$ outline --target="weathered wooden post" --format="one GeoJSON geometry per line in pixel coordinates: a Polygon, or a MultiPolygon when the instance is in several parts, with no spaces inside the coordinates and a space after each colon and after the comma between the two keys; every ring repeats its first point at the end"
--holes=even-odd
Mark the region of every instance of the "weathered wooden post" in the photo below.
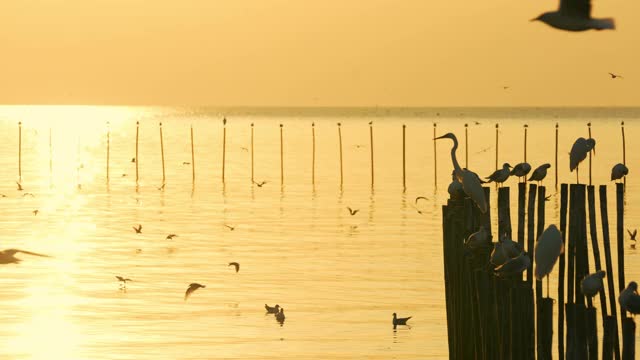
{"type": "MultiPolygon", "coordinates": [[[[165,185],[166,181],[165,167],[164,148],[163,137],[163,133],[162,122],[159,122],[160,143],[161,150],[161,154],[162,174],[162,185],[165,185]]],[[[161,188],[164,189],[164,187],[161,188]]]]}
{"type": "Polygon", "coordinates": [[[562,240],[565,245],[565,251],[560,254],[559,262],[558,293],[558,357],[560,360],[564,360],[565,354],[564,322],[565,316],[564,292],[565,263],[565,254],[568,248],[567,243],[567,238],[566,234],[567,224],[568,192],[568,184],[562,184],[561,189],[560,227],[562,236],[562,240]]]}
{"type": "Polygon", "coordinates": [[[138,184],[139,180],[139,129],[139,121],[136,121],[136,132],[135,153],[135,159],[136,179],[136,185],[138,184]]]}

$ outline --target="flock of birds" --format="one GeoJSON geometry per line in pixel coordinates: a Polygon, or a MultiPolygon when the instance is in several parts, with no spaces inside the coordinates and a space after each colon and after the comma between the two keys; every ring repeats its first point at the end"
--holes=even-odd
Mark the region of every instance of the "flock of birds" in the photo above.
{"type": "MultiPolygon", "coordinates": [[[[484,181],[475,173],[468,169],[460,167],[456,157],[458,142],[456,136],[450,132],[435,139],[451,139],[453,143],[451,157],[454,169],[452,175],[452,182],[449,186],[448,191],[453,198],[470,197],[483,214],[487,211],[487,202],[482,187],[483,183],[495,182],[499,185],[503,183],[511,176],[526,178],[532,167],[526,163],[521,163],[513,167],[506,162],[503,167],[487,177],[488,181],[484,181]]],[[[493,247],[490,257],[489,266],[493,267],[494,274],[499,277],[515,276],[520,275],[532,265],[530,255],[524,250],[520,244],[512,240],[507,233],[500,234],[498,242],[492,244],[489,232],[484,226],[480,226],[478,230],[470,235],[465,240],[465,247],[471,251],[483,247],[493,247]]],[[[538,281],[547,277],[547,294],[549,284],[548,277],[559,257],[565,251],[561,233],[557,226],[553,224],[548,226],[538,238],[534,250],[535,276],[538,281]]],[[[576,170],[576,179],[579,183],[578,171],[579,165],[591,151],[595,152],[595,139],[578,138],[573,145],[570,154],[570,172],[576,170]]],[[[618,299],[622,310],[635,314],[640,314],[640,295],[637,290],[637,283],[632,281],[621,293],[618,299]]],[[[603,279],[606,274],[604,270],[583,277],[581,284],[581,290],[584,295],[591,297],[603,290],[603,279]]],[[[619,180],[628,174],[628,168],[623,164],[617,164],[612,168],[611,181],[619,180]]],[[[545,178],[549,164],[543,164],[534,170],[529,180],[540,182],[545,178]]],[[[631,231],[627,230],[635,248],[637,230],[631,231]]]]}

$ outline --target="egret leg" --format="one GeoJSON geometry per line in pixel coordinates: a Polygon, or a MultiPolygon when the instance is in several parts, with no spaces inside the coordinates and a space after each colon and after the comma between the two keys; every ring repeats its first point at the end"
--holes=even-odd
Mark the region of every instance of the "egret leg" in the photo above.
{"type": "Polygon", "coordinates": [[[579,184],[579,166],[577,166],[576,169],[576,183],[579,184]]]}
{"type": "Polygon", "coordinates": [[[547,280],[547,295],[548,299],[550,297],[549,288],[549,275],[546,276],[547,280]]]}

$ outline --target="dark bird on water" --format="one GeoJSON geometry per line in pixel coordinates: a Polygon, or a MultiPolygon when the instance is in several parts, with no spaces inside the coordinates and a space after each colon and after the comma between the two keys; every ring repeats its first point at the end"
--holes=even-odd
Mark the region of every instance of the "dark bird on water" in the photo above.
{"type": "Polygon", "coordinates": [[[138,224],[138,227],[134,226],[132,227],[135,231],[136,233],[140,234],[142,229],[142,225],[140,224],[138,224]]]}
{"type": "Polygon", "coordinates": [[[16,181],[17,186],[17,190],[19,191],[23,191],[23,189],[22,185],[18,182],[16,181]]]}
{"type": "Polygon", "coordinates": [[[136,162],[136,158],[134,156],[131,160],[131,163],[135,163],[136,162]]]}
{"type": "Polygon", "coordinates": [[[225,224],[223,225],[228,228],[232,231],[235,230],[235,227],[225,224]]]}
{"type": "Polygon", "coordinates": [[[32,211],[35,217],[39,212],[39,210],[35,209],[37,210],[34,210],[32,211]]]}
{"type": "Polygon", "coordinates": [[[237,262],[231,262],[227,265],[230,266],[234,266],[235,268],[236,273],[239,272],[240,264],[237,262]]]}
{"type": "Polygon", "coordinates": [[[160,187],[156,188],[159,190],[164,190],[166,184],[163,183],[160,187]]]}
{"type": "Polygon", "coordinates": [[[352,216],[355,215],[356,215],[357,212],[359,212],[359,209],[355,209],[355,210],[349,207],[347,207],[347,208],[352,216]]]}
{"type": "Polygon", "coordinates": [[[396,313],[393,313],[393,319],[392,323],[394,328],[395,329],[397,325],[407,325],[407,321],[413,317],[411,316],[404,318],[398,318],[396,313]]]}
{"type": "Polygon", "coordinates": [[[189,165],[192,163],[185,161],[181,164],[185,165],[189,165]]]}
{"type": "Polygon", "coordinates": [[[0,251],[0,264],[4,264],[17,263],[21,262],[22,260],[15,257],[15,254],[20,253],[28,254],[30,255],[42,257],[50,257],[49,255],[41,254],[23,250],[17,249],[9,249],[0,251]]]}
{"type": "Polygon", "coordinates": [[[175,237],[178,237],[178,235],[174,234],[170,234],[169,235],[168,234],[166,238],[167,240],[171,240],[175,237]]]}
{"type": "Polygon", "coordinates": [[[266,304],[265,303],[265,308],[267,313],[275,314],[279,313],[280,306],[277,304],[273,307],[271,307],[266,304]]]}
{"type": "Polygon", "coordinates": [[[184,300],[185,302],[193,292],[200,288],[204,288],[207,286],[196,283],[191,283],[185,293],[184,300]]]}
{"type": "Polygon", "coordinates": [[[600,19],[591,18],[591,0],[560,0],[559,10],[555,11],[546,12],[531,20],[532,21],[541,21],[554,28],[569,31],[583,31],[591,29],[599,30],[610,29],[615,29],[615,23],[613,18],[598,18],[600,19]]]}
{"type": "Polygon", "coordinates": [[[276,320],[282,325],[285,320],[284,308],[280,308],[280,310],[275,316],[276,320]]]}

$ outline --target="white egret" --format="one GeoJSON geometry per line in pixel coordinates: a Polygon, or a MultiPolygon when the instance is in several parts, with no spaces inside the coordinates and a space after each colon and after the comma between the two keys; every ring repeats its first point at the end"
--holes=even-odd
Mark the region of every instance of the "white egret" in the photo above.
{"type": "Polygon", "coordinates": [[[552,166],[548,163],[544,163],[546,164],[541,165],[535,169],[529,179],[529,181],[537,181],[539,186],[542,180],[546,177],[547,173],[547,169],[551,167],[552,166]]]}
{"type": "Polygon", "coordinates": [[[407,321],[413,317],[411,316],[404,318],[398,318],[396,313],[393,313],[393,319],[392,323],[394,328],[395,329],[397,325],[407,325],[407,321]]]}
{"type": "Polygon", "coordinates": [[[453,140],[453,146],[451,150],[451,156],[455,174],[458,180],[462,185],[464,193],[473,200],[482,213],[486,213],[488,207],[484,191],[477,175],[469,170],[463,170],[458,163],[455,153],[458,147],[458,142],[456,136],[450,132],[434,139],[442,139],[447,138],[453,140]]]}
{"type": "Polygon", "coordinates": [[[519,178],[526,177],[531,170],[531,166],[529,163],[523,162],[522,163],[516,164],[513,168],[510,174],[510,175],[515,176],[519,178]]]}
{"type": "Polygon", "coordinates": [[[611,177],[611,181],[621,180],[624,176],[628,175],[628,169],[624,164],[620,163],[618,163],[612,168],[611,177]]]}
{"type": "Polygon", "coordinates": [[[574,143],[571,149],[570,154],[570,171],[576,170],[576,175],[577,183],[579,183],[579,163],[584,160],[589,152],[593,151],[595,156],[595,140],[592,138],[587,139],[580,137],[574,143]]]}
{"type": "Polygon", "coordinates": [[[590,0],[560,0],[559,9],[555,11],[546,12],[531,20],[532,21],[541,21],[554,28],[567,31],[583,31],[591,29],[599,30],[610,29],[615,29],[615,23],[613,18],[598,18],[600,19],[591,18],[591,7],[590,0]]]}
{"type": "Polygon", "coordinates": [[[509,177],[511,173],[511,165],[507,163],[504,163],[502,169],[497,170],[485,179],[489,179],[488,183],[493,182],[494,182],[500,185],[506,181],[509,177]]]}
{"type": "Polygon", "coordinates": [[[587,275],[581,282],[581,290],[584,295],[591,297],[595,296],[599,291],[603,289],[603,278],[605,277],[606,273],[603,269],[595,273],[587,275]]]}
{"type": "Polygon", "coordinates": [[[537,280],[541,280],[551,272],[560,254],[564,253],[564,244],[562,240],[562,235],[556,226],[552,224],[546,228],[537,240],[535,247],[534,259],[536,267],[534,272],[537,280]]]}

